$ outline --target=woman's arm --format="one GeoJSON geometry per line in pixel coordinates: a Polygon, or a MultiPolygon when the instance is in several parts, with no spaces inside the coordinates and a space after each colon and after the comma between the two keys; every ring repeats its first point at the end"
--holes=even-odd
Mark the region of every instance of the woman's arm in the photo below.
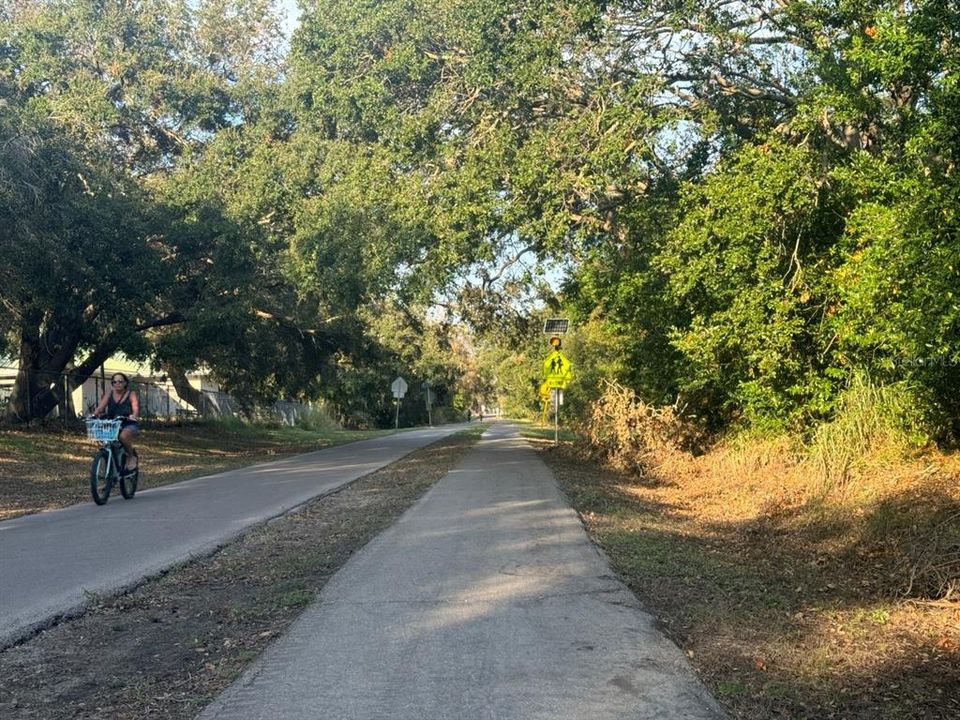
{"type": "Polygon", "coordinates": [[[132,410],[130,418],[133,420],[137,420],[139,417],[139,405],[138,394],[131,390],[130,395],[131,410],[132,410]]]}
{"type": "Polygon", "coordinates": [[[106,408],[108,401],[108,393],[104,393],[98,404],[92,412],[92,416],[98,416],[106,408]]]}

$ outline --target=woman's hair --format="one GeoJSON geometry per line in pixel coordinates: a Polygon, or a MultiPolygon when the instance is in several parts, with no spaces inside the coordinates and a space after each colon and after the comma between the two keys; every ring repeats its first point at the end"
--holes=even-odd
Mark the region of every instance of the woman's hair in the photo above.
{"type": "Polygon", "coordinates": [[[119,376],[124,381],[125,385],[129,385],[129,378],[122,372],[114,372],[111,376],[111,382],[119,376]]]}

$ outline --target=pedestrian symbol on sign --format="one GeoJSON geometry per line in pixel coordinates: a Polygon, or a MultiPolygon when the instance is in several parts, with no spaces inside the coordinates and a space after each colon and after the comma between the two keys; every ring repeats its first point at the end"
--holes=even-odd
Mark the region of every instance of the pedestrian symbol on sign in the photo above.
{"type": "Polygon", "coordinates": [[[549,388],[565,388],[571,377],[571,372],[572,368],[569,360],[562,352],[555,350],[548,355],[543,364],[543,375],[549,388]]]}

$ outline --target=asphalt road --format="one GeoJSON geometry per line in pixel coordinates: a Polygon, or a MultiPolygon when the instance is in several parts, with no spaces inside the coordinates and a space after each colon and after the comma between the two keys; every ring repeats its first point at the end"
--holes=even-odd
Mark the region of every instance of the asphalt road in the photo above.
{"type": "Polygon", "coordinates": [[[95,595],[113,593],[132,586],[194,556],[211,552],[250,526],[274,517],[392,462],[463,427],[452,425],[404,432],[153,489],[149,489],[149,459],[145,459],[143,486],[132,501],[124,501],[117,492],[104,507],[96,507],[93,502],[0,522],[0,648],[8,646],[59,617],[79,612],[95,595]]]}
{"type": "Polygon", "coordinates": [[[479,444],[411,510],[350,560],[292,627],[257,660],[242,677],[201,713],[200,720],[308,719],[389,720],[609,720],[615,719],[716,720],[724,715],[694,675],[680,650],[662,636],[588,539],[578,519],[561,496],[548,469],[508,424],[497,424],[479,444]]]}

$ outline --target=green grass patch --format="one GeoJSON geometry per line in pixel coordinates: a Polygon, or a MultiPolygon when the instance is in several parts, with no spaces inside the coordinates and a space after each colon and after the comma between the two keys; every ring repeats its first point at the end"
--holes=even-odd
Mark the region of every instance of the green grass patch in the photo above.
{"type": "Polygon", "coordinates": [[[722,681],[716,684],[716,691],[719,696],[734,697],[745,695],[748,691],[747,686],[740,682],[734,681],[722,681]]]}
{"type": "Polygon", "coordinates": [[[601,531],[596,534],[598,540],[617,565],[630,575],[637,575],[645,577],[660,576],[665,573],[680,576],[686,573],[702,576],[716,577],[721,575],[722,569],[718,563],[705,556],[690,544],[659,534],[630,530],[601,531]]]}
{"type": "MultiPolygon", "coordinates": [[[[320,448],[388,435],[394,433],[394,429],[374,430],[349,430],[338,428],[324,428],[314,429],[297,426],[265,426],[234,422],[213,421],[169,429],[175,434],[186,439],[193,435],[201,442],[218,442],[231,449],[238,444],[251,445],[255,447],[275,447],[280,450],[284,449],[306,447],[320,448]]],[[[146,432],[153,430],[162,433],[169,431],[163,427],[153,428],[147,426],[146,432]]]]}
{"type": "Polygon", "coordinates": [[[279,607],[287,609],[304,607],[312,602],[315,596],[313,591],[306,589],[297,589],[282,594],[277,600],[279,607]]]}
{"type": "Polygon", "coordinates": [[[36,449],[36,444],[33,438],[22,433],[8,432],[0,433],[0,452],[7,456],[17,453],[33,453],[36,449]]]}
{"type": "Polygon", "coordinates": [[[475,424],[471,423],[457,433],[457,435],[461,435],[467,437],[479,437],[490,427],[490,423],[477,423],[475,424]]]}
{"type": "MultiPolygon", "coordinates": [[[[552,442],[555,438],[555,428],[552,426],[546,426],[530,424],[521,426],[521,436],[541,440],[547,440],[552,442]]],[[[559,441],[568,443],[577,440],[578,436],[574,430],[561,426],[559,429],[558,437],[559,441]]]]}

